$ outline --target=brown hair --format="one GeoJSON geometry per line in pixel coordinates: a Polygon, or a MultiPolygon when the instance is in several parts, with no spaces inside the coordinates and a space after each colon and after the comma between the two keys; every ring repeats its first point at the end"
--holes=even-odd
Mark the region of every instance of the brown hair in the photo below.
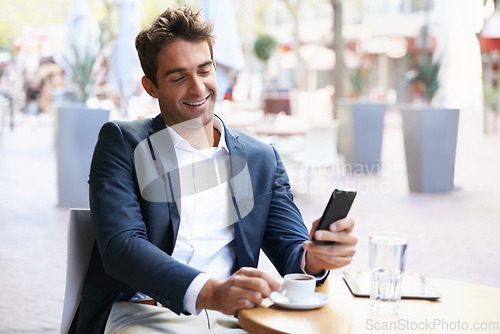
{"type": "Polygon", "coordinates": [[[150,26],[141,31],[136,37],[135,44],[141,65],[145,75],[157,87],[156,73],[158,68],[157,60],[157,56],[163,46],[178,38],[188,41],[206,41],[209,47],[211,57],[213,61],[213,44],[214,40],[213,31],[213,26],[204,20],[200,12],[194,12],[189,8],[183,8],[175,9],[169,8],[153,20],[150,26]]]}

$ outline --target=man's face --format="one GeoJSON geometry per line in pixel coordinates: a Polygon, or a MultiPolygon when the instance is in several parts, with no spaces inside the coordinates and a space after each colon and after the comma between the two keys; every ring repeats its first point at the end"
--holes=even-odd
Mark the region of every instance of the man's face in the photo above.
{"type": "Polygon", "coordinates": [[[186,121],[193,120],[187,123],[189,127],[200,127],[212,123],[217,92],[215,65],[211,58],[207,41],[192,42],[181,39],[176,39],[163,47],[157,55],[158,69],[156,75],[157,87],[149,80],[143,77],[143,85],[150,95],[158,99],[162,115],[166,124],[172,126],[186,121]]]}

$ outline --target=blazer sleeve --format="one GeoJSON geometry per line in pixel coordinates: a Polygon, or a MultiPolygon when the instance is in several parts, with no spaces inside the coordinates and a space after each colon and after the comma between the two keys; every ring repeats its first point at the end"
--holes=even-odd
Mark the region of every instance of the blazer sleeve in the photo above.
{"type": "MultiPolygon", "coordinates": [[[[101,130],[91,165],[89,184],[90,188],[90,203],[96,239],[105,271],[110,276],[126,284],[131,288],[149,295],[176,313],[183,313],[183,297],[191,281],[201,272],[176,261],[163,250],[152,243],[148,237],[148,229],[141,210],[141,203],[134,163],[134,139],[137,143],[137,133],[116,122],[107,122],[101,130]]],[[[169,223],[169,216],[167,203],[163,203],[165,224],[169,223]]]]}
{"type": "Polygon", "coordinates": [[[301,272],[300,264],[303,252],[302,243],[309,238],[309,234],[299,210],[294,202],[288,176],[278,152],[273,147],[274,157],[274,165],[271,170],[272,176],[272,183],[271,198],[262,248],[271,261],[275,266],[280,274],[284,275],[288,273],[301,272]]]}

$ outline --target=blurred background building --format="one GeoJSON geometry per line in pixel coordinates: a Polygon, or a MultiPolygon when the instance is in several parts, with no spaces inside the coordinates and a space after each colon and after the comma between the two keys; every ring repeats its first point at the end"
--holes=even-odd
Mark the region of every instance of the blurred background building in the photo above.
{"type": "MultiPolygon", "coordinates": [[[[370,81],[362,95],[372,100],[385,101],[391,104],[423,100],[418,85],[409,86],[406,79],[416,60],[427,55],[441,61],[441,88],[436,99],[441,104],[470,108],[471,119],[466,123],[481,125],[483,121],[483,80],[488,91],[496,88],[498,80],[498,45],[494,43],[498,36],[498,14],[493,0],[456,1],[442,0],[383,0],[361,1],[321,0],[227,1],[167,1],[161,4],[144,0],[75,0],[74,3],[54,0],[38,7],[26,0],[13,4],[2,0],[1,55],[3,89],[16,87],[12,93],[20,110],[33,113],[49,109],[46,85],[65,86],[54,66],[47,70],[47,63],[53,63],[60,55],[68,38],[66,19],[72,10],[81,10],[100,27],[100,33],[96,41],[102,46],[93,72],[97,77],[92,91],[94,98],[112,100],[116,108],[134,109],[133,98],[143,94],[140,85],[135,84],[141,72],[134,57],[133,40],[138,29],[167,6],[187,5],[200,10],[213,23],[219,39],[216,44],[216,57],[221,65],[221,98],[225,97],[259,103],[269,92],[288,93],[295,91],[317,91],[325,88],[335,99],[355,96],[347,74],[360,67],[370,72],[370,81]],[[257,39],[264,35],[272,37],[276,42],[276,47],[265,63],[256,56],[254,45],[257,39]],[[40,99],[42,105],[34,106],[31,102],[40,99]],[[222,85],[222,76],[229,78],[222,85]],[[9,79],[14,85],[5,84],[9,79]]],[[[124,110],[121,116],[129,116],[124,110]]]]}

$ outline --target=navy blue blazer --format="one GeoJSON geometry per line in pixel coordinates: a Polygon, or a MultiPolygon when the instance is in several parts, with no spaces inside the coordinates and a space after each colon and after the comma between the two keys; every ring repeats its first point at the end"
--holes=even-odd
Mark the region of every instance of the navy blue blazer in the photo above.
{"type": "MultiPolygon", "coordinates": [[[[127,122],[117,121],[108,122],[101,129],[92,160],[89,179],[91,212],[96,238],[96,242],[82,292],[82,298],[78,311],[73,320],[72,332],[85,333],[102,333],[113,302],[131,298],[138,291],[145,293],[178,314],[184,312],[183,301],[187,288],[200,271],[180,263],[171,258],[180,224],[180,188],[174,148],[162,117],[158,115],[155,119],[144,119],[127,122]]],[[[308,232],[298,209],[294,203],[287,175],[279,155],[273,147],[235,130],[224,127],[231,168],[230,186],[238,219],[234,226],[237,259],[236,268],[257,266],[261,248],[281,274],[301,271],[299,266],[302,254],[302,243],[308,239],[308,232]]]]}

